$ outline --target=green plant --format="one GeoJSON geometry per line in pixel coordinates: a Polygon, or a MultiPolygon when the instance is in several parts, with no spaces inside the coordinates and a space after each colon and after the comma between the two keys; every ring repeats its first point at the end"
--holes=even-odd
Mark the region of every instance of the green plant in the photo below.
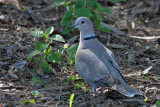
{"type": "Polygon", "coordinates": [[[72,46],[67,49],[67,53],[69,54],[68,61],[70,64],[74,63],[75,61],[75,57],[78,46],[77,44],[72,44],[72,46]]]}
{"type": "Polygon", "coordinates": [[[75,82],[73,81],[77,80],[81,78],[79,77],[78,74],[74,75],[70,76],[72,77],[67,78],[68,81],[75,82]]]}
{"type": "Polygon", "coordinates": [[[35,90],[36,91],[33,91],[30,93],[34,96],[39,96],[39,91],[35,90]]]}
{"type": "Polygon", "coordinates": [[[156,102],[156,107],[160,107],[160,101],[158,99],[156,102]]]}
{"type": "Polygon", "coordinates": [[[81,89],[85,92],[89,91],[88,90],[88,88],[86,86],[87,84],[83,82],[78,82],[73,84],[75,90],[76,89],[81,89]]]}
{"type": "MultiPolygon", "coordinates": [[[[55,2],[54,7],[65,6],[67,9],[66,13],[65,11],[63,18],[62,16],[61,24],[63,27],[64,25],[66,29],[62,32],[62,34],[66,34],[70,32],[69,31],[68,29],[71,25],[71,21],[73,18],[73,16],[76,16],[76,18],[83,16],[91,18],[93,21],[94,19],[94,23],[96,27],[96,28],[104,32],[108,32],[111,31],[107,28],[100,25],[100,23],[102,20],[102,16],[101,12],[104,12],[108,14],[110,13],[110,10],[108,8],[104,7],[102,7],[100,3],[94,0],[51,0],[55,2]]],[[[123,0],[110,0],[109,1],[114,2],[121,1],[125,1],[123,0]]]]}
{"type": "Polygon", "coordinates": [[[41,79],[40,78],[40,77],[32,77],[32,80],[29,82],[32,83],[40,84],[44,81],[41,79]]]}
{"type": "Polygon", "coordinates": [[[50,72],[52,69],[51,65],[47,62],[61,63],[61,54],[62,54],[64,49],[67,48],[67,45],[65,45],[61,48],[60,48],[58,52],[53,52],[52,48],[54,48],[50,45],[50,41],[54,40],[55,41],[61,42],[65,42],[62,36],[58,34],[55,34],[50,37],[50,36],[53,32],[54,31],[54,27],[52,26],[49,28],[44,32],[36,29],[34,30],[30,30],[29,32],[32,36],[37,37],[43,38],[44,42],[44,43],[37,41],[39,42],[35,42],[35,50],[30,53],[27,57],[28,60],[30,60],[35,56],[36,56],[34,60],[34,62],[39,62],[39,67],[45,71],[45,72],[50,73],[50,72]]]}
{"type": "Polygon", "coordinates": [[[83,82],[79,81],[75,83],[75,80],[81,79],[78,75],[78,74],[74,75],[70,76],[72,77],[67,78],[67,81],[69,81],[73,83],[74,89],[81,89],[85,92],[89,91],[88,90],[86,86],[87,84],[83,82]]]}
{"type": "Polygon", "coordinates": [[[35,102],[35,100],[33,99],[29,100],[25,100],[21,102],[24,104],[29,103],[34,104],[35,102]]]}
{"type": "Polygon", "coordinates": [[[72,93],[71,97],[70,95],[69,107],[73,107],[72,106],[74,95],[74,93],[72,93]]]}
{"type": "Polygon", "coordinates": [[[141,76],[145,79],[149,78],[145,75],[146,74],[141,73],[141,76]]]}
{"type": "Polygon", "coordinates": [[[148,97],[145,96],[144,102],[147,102],[148,98],[148,97]]]}

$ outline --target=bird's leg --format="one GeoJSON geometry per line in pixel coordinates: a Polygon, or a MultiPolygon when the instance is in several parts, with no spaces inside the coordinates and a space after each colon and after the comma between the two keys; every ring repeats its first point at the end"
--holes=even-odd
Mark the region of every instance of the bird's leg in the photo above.
{"type": "Polygon", "coordinates": [[[95,97],[100,95],[104,89],[105,88],[100,87],[98,88],[92,87],[92,92],[94,93],[90,94],[86,94],[89,95],[91,95],[95,97]]]}
{"type": "Polygon", "coordinates": [[[97,88],[92,88],[93,94],[93,96],[98,96],[102,93],[100,92],[104,89],[101,87],[97,88]]]}
{"type": "Polygon", "coordinates": [[[101,92],[105,89],[101,87],[100,87],[96,89],[97,92],[101,92]]]}
{"type": "Polygon", "coordinates": [[[93,96],[98,96],[96,90],[96,88],[92,88],[93,94],[93,96]]]}

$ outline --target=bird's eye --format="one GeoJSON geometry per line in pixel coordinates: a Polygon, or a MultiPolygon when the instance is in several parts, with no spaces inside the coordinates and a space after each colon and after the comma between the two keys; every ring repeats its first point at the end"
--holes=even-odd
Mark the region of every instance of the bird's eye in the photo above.
{"type": "Polygon", "coordinates": [[[80,22],[83,24],[84,24],[84,21],[80,22]]]}

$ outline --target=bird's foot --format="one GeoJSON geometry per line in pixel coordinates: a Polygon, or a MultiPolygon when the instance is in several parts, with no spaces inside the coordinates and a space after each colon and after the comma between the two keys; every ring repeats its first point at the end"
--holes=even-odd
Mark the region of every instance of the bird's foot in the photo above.
{"type": "Polygon", "coordinates": [[[100,87],[96,89],[97,92],[101,92],[105,89],[101,87],[100,87]]]}
{"type": "Polygon", "coordinates": [[[103,88],[101,87],[98,88],[92,91],[93,93],[92,94],[88,94],[88,95],[92,95],[92,96],[96,97],[100,95],[101,95],[101,94],[103,90],[103,88]]]}

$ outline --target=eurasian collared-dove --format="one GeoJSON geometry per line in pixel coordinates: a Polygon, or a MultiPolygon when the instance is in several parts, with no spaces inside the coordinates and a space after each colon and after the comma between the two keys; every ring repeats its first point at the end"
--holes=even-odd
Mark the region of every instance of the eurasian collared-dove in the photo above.
{"type": "Polygon", "coordinates": [[[96,88],[101,87],[110,87],[114,89],[124,95],[129,97],[133,97],[135,95],[142,95],[139,91],[127,84],[123,76],[122,72],[115,59],[115,57],[113,53],[107,48],[102,44],[99,42],[95,35],[93,26],[92,22],[89,18],[85,17],[81,17],[77,19],[75,23],[71,28],[78,28],[80,31],[80,41],[76,55],[75,62],[76,68],[79,74],[82,78],[83,79],[91,85],[93,91],[96,92],[96,88]]]}

